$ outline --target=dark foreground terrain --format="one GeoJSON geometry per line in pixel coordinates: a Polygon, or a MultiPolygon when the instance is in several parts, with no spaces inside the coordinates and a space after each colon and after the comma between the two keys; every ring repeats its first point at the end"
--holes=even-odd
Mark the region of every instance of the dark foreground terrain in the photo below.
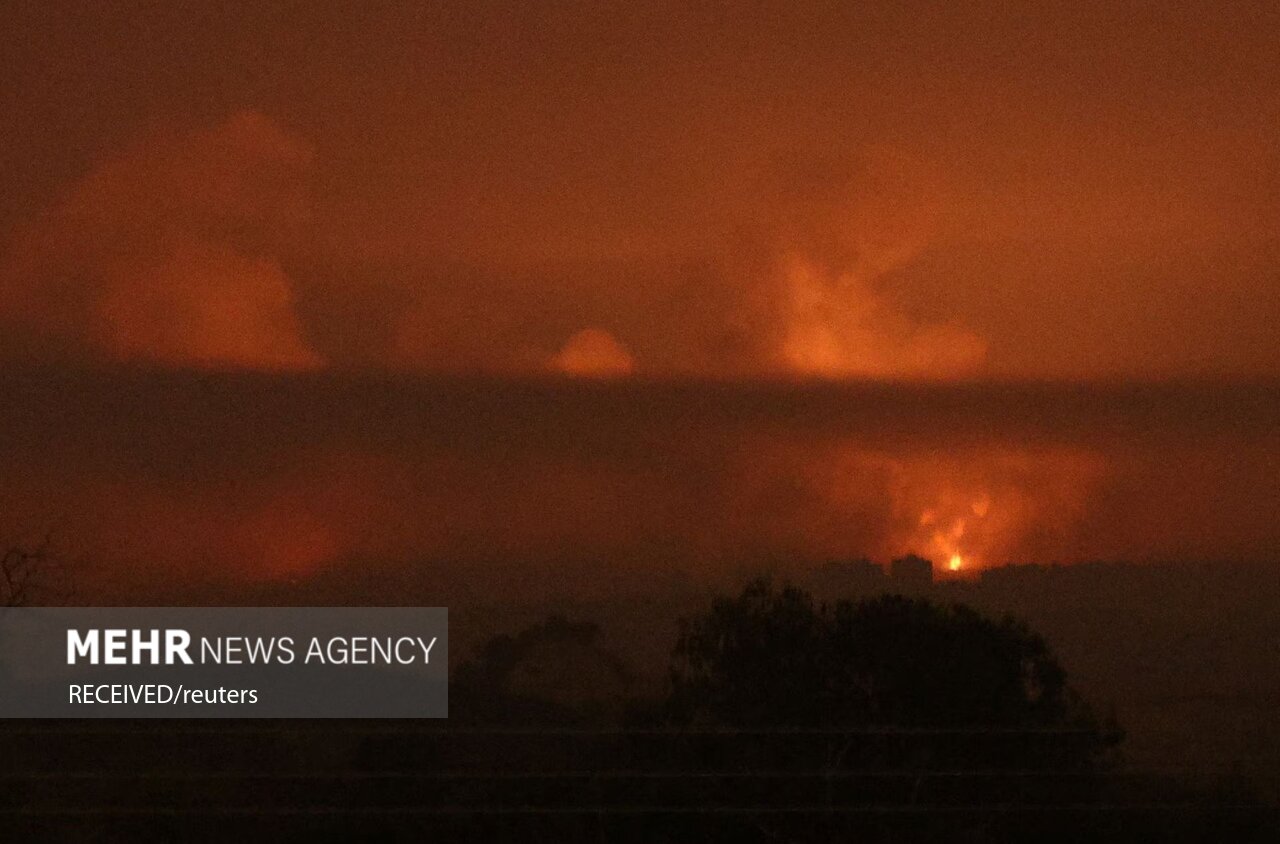
{"type": "MultiPolygon", "coordinates": [[[[3,811],[7,840],[88,841],[273,839],[333,841],[430,839],[583,841],[828,840],[937,841],[1275,841],[1277,813],[1242,787],[1192,788],[1161,772],[1121,769],[1099,778],[1065,772],[876,765],[876,756],[898,759],[923,737],[910,733],[597,731],[576,729],[476,730],[417,723],[81,723],[8,726],[3,733],[3,811]]],[[[1062,735],[957,733],[926,738],[963,752],[977,745],[1055,746],[1062,735]]]]}
{"type": "MultiPolygon", "coordinates": [[[[1014,608],[1050,643],[1071,680],[1102,719],[1093,726],[846,724],[805,702],[814,692],[789,680],[753,685],[770,705],[813,714],[804,725],[706,720],[676,723],[646,705],[660,695],[679,617],[706,611],[705,592],[651,601],[460,611],[453,616],[455,674],[448,721],[86,721],[9,722],[0,727],[0,811],[9,841],[274,840],[808,841],[1084,841],[1259,842],[1279,840],[1276,645],[1275,583],[1254,569],[1231,570],[1205,581],[1203,569],[1097,567],[1008,569],[975,581],[911,586],[937,605],[961,600],[994,618],[1014,608]],[[495,660],[505,661],[498,687],[478,683],[495,660]],[[1084,741],[1107,751],[1082,763],[1084,741]],[[551,611],[602,622],[569,622],[551,611]]],[[[812,594],[878,594],[896,585],[865,568],[837,565],[811,573],[812,594]]],[[[785,665],[763,676],[787,677],[785,665]]]]}

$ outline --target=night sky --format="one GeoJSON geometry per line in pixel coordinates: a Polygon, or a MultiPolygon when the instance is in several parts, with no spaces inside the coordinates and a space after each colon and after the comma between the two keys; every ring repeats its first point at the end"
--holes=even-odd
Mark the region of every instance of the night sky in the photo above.
{"type": "Polygon", "coordinates": [[[9,393],[0,412],[0,527],[11,536],[57,528],[67,545],[111,571],[219,572],[292,578],[352,560],[509,571],[571,559],[605,567],[718,569],[777,555],[806,560],[919,552],[963,571],[1013,561],[1276,559],[1280,394],[1280,9],[1274,3],[780,4],[63,3],[6,2],[0,22],[0,373],[9,393]]]}

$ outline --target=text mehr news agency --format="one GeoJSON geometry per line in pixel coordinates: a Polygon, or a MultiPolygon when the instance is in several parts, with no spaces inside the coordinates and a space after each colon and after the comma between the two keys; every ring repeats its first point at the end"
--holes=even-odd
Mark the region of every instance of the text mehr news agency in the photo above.
{"type": "MultiPolygon", "coordinates": [[[[428,665],[437,637],[427,639],[417,636],[359,636],[311,637],[302,643],[289,636],[258,637],[238,636],[201,637],[196,645],[190,633],[183,629],[67,629],[67,664],[155,666],[204,665],[428,665]]],[[[99,684],[72,684],[69,688],[69,702],[85,704],[197,704],[212,703],[227,704],[258,703],[257,689],[188,688],[183,684],[99,684]]]]}

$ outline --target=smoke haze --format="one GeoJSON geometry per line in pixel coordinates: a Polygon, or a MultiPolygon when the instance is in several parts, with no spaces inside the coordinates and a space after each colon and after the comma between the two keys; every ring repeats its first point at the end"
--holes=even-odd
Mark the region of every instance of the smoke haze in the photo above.
{"type": "Polygon", "coordinates": [[[10,532],[45,524],[123,583],[144,573],[161,580],[232,576],[264,581],[307,576],[336,567],[415,566],[434,578],[530,588],[551,571],[595,571],[601,578],[646,572],[699,579],[723,577],[747,566],[804,566],[865,555],[879,560],[911,551],[973,568],[1019,561],[1274,559],[1277,457],[1275,387],[1171,385],[1142,387],[789,385],[600,381],[241,376],[103,371],[56,375],[41,371],[5,376],[4,511],[10,532]]]}
{"type": "Polygon", "coordinates": [[[569,565],[692,575],[769,562],[917,552],[964,571],[1021,559],[1275,559],[1280,223],[1280,77],[1275,3],[1082,4],[1009,10],[1006,4],[549,4],[388,2],[209,8],[127,1],[110,5],[8,2],[0,12],[0,366],[3,370],[0,519],[10,535],[59,527],[80,552],[113,572],[163,571],[286,580],[340,566],[402,563],[518,579],[569,565]]]}
{"type": "Polygon", "coordinates": [[[6,33],[2,196],[4,350],[8,356],[270,369],[387,367],[430,372],[540,372],[578,331],[604,331],[626,351],[635,373],[708,376],[1114,378],[1280,375],[1275,278],[1279,271],[1276,124],[1280,119],[1272,4],[1087,5],[1017,14],[985,2],[944,9],[828,3],[692,10],[677,4],[606,10],[574,3],[522,10],[485,2],[435,8],[387,1],[357,17],[325,3],[301,9],[205,10],[198,16],[143,4],[9,4],[2,22],[6,33]]]}

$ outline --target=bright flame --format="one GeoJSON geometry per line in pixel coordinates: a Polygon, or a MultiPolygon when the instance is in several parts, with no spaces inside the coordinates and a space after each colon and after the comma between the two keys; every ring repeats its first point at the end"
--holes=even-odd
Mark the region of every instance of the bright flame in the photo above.
{"type": "Polygon", "coordinates": [[[946,454],[901,455],[865,449],[854,443],[840,443],[827,448],[797,448],[794,454],[802,479],[822,508],[814,515],[797,516],[794,531],[803,537],[796,542],[812,554],[826,557],[867,555],[894,558],[911,552],[932,560],[942,572],[972,573],[1014,558],[1050,557],[1074,538],[1075,527],[1084,516],[1088,493],[1107,470],[1100,455],[1068,449],[957,448],[946,454]],[[872,528],[848,527],[852,520],[872,528]]]}

